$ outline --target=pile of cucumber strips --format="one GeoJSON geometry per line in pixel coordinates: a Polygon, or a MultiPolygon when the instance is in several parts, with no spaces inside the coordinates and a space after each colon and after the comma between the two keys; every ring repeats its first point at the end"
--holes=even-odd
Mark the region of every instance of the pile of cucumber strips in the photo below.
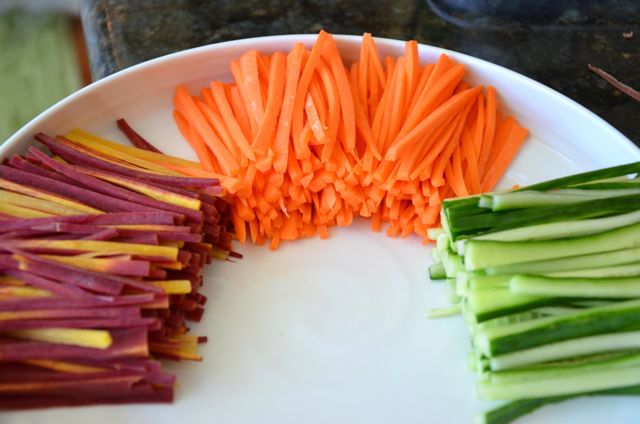
{"type": "Polygon", "coordinates": [[[468,326],[472,345],[471,366],[479,376],[477,390],[480,399],[505,402],[481,414],[479,422],[494,424],[507,423],[546,404],[586,395],[640,395],[640,183],[639,162],[574,175],[516,189],[448,200],[443,203],[441,215],[442,228],[429,234],[437,241],[433,253],[434,264],[429,269],[431,279],[446,279],[446,297],[451,306],[430,312],[433,317],[461,312],[468,326]]]}

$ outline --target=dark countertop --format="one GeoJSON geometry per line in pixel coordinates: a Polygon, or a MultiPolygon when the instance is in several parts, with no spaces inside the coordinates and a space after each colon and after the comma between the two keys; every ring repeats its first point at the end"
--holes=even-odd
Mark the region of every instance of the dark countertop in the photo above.
{"type": "Polygon", "coordinates": [[[640,146],[640,103],[613,88],[587,69],[588,63],[601,67],[632,87],[640,89],[640,3],[636,0],[403,0],[391,1],[369,0],[272,0],[268,1],[216,0],[82,0],[82,16],[94,80],[140,62],[187,48],[228,40],[265,35],[293,33],[316,33],[322,28],[337,34],[360,34],[367,31],[381,37],[412,39],[472,55],[506,67],[546,84],[580,103],[602,117],[640,146]],[[635,34],[629,38],[622,35],[630,31],[635,34]]]}

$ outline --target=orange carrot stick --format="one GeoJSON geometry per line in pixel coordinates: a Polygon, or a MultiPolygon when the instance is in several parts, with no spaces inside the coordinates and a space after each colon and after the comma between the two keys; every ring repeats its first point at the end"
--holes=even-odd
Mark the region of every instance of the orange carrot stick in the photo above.
{"type": "Polygon", "coordinates": [[[255,160],[255,156],[237,121],[233,116],[233,112],[225,94],[223,84],[215,81],[211,83],[211,92],[216,105],[223,121],[234,143],[247,158],[251,160],[255,160]]]}
{"type": "Polygon", "coordinates": [[[227,175],[236,176],[238,172],[239,166],[237,162],[226,147],[216,135],[213,131],[189,94],[184,86],[177,86],[176,91],[175,102],[178,109],[181,113],[194,127],[202,139],[209,147],[214,154],[222,169],[227,175]]]}
{"type": "Polygon", "coordinates": [[[460,110],[467,104],[474,100],[481,91],[482,87],[477,87],[465,91],[454,96],[425,119],[404,137],[396,141],[387,151],[385,157],[390,160],[397,160],[398,154],[409,144],[416,141],[420,138],[428,131],[436,127],[453,114],[457,113],[460,110]]]}
{"type": "Polygon", "coordinates": [[[264,119],[253,141],[252,146],[259,154],[265,154],[275,131],[278,117],[283,100],[283,95],[285,86],[286,58],[284,54],[278,52],[273,54],[270,65],[267,100],[264,119]]]}
{"type": "Polygon", "coordinates": [[[181,115],[179,111],[175,110],[174,109],[173,114],[174,119],[177,124],[180,131],[183,136],[189,143],[191,145],[203,166],[207,170],[213,171],[214,169],[213,164],[207,150],[208,150],[207,146],[200,139],[196,139],[192,132],[192,130],[185,118],[181,115]]]}
{"type": "Polygon", "coordinates": [[[356,130],[354,104],[349,82],[342,59],[332,36],[327,39],[325,47],[322,53],[324,58],[326,59],[330,67],[335,80],[338,91],[341,108],[342,120],[345,129],[346,137],[343,141],[345,150],[352,154],[355,150],[355,136],[356,130]]]}
{"type": "Polygon", "coordinates": [[[286,80],[283,101],[279,118],[277,130],[273,146],[275,156],[273,165],[276,172],[283,173],[287,167],[289,143],[291,135],[291,120],[293,109],[293,104],[300,73],[301,64],[304,48],[301,43],[296,43],[292,51],[287,55],[286,72],[286,80]]]}

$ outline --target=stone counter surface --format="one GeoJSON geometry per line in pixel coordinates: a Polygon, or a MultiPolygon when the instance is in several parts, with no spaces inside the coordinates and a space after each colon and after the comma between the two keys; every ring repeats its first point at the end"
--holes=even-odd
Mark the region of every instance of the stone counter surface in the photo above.
{"type": "Polygon", "coordinates": [[[266,35],[294,33],[315,33],[323,28],[335,34],[361,34],[367,30],[375,36],[402,39],[412,39],[475,56],[506,67],[530,77],[559,91],[601,116],[633,141],[640,146],[640,103],[619,92],[587,69],[588,63],[601,67],[632,87],[640,89],[640,2],[636,0],[425,0],[421,1],[337,0],[208,1],[204,0],[82,0],[82,15],[94,80],[124,68],[156,57],[193,47],[229,40],[266,35]]]}

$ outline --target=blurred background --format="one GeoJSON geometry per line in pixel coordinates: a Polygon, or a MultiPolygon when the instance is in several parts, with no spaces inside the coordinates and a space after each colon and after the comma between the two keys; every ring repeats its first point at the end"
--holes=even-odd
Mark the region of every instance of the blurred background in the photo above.
{"type": "Polygon", "coordinates": [[[640,89],[640,0],[0,0],[0,143],[33,117],[57,101],[86,84],[132,65],[173,52],[222,41],[273,34],[316,33],[323,28],[336,34],[361,34],[366,31],[378,37],[409,39],[469,54],[516,71],[547,85],[590,109],[640,145],[640,120],[635,118],[640,110],[640,104],[611,86],[588,69],[588,64],[599,66],[630,86],[640,89]]]}
{"type": "Polygon", "coordinates": [[[1,0],[0,5],[0,100],[0,143],[35,116],[59,100],[90,82],[86,50],[79,17],[79,0],[1,0]]]}

